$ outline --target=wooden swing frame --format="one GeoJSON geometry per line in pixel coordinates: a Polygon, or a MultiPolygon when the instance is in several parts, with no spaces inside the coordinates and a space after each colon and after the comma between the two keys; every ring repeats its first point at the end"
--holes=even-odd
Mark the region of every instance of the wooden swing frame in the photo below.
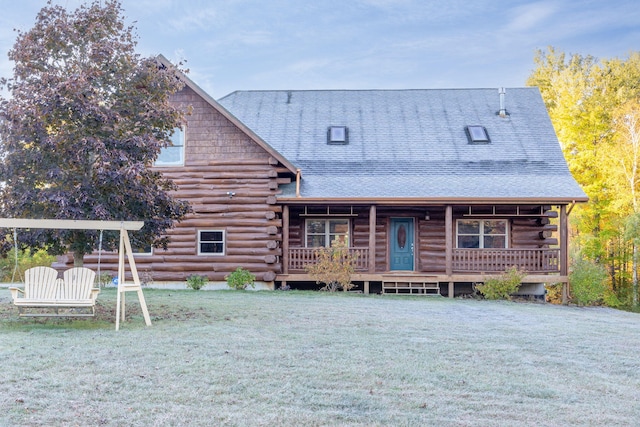
{"type": "Polygon", "coordinates": [[[120,320],[125,321],[125,292],[133,291],[137,292],[138,297],[146,325],[151,327],[151,322],[134,258],[128,232],[140,230],[145,223],[141,221],[110,221],[86,220],[32,219],[0,218],[0,228],[27,229],[106,230],[120,231],[119,260],[117,283],[116,322],[115,330],[119,330],[120,320]],[[125,254],[131,271],[133,283],[126,283],[125,268],[125,254]]]}

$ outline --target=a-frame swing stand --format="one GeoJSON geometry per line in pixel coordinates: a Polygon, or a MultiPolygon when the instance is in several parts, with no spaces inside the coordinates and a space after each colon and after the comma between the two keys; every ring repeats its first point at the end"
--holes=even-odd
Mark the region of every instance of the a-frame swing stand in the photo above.
{"type": "Polygon", "coordinates": [[[120,231],[119,259],[116,316],[116,330],[119,330],[120,319],[125,320],[125,292],[133,291],[137,292],[139,301],[146,325],[151,327],[151,322],[136,266],[128,234],[129,230],[140,230],[145,223],[141,221],[110,221],[86,220],[30,219],[0,218],[0,228],[49,229],[70,229],[93,230],[109,230],[120,231]],[[126,283],[125,266],[125,253],[130,267],[133,283],[126,283]]]}
{"type": "Polygon", "coordinates": [[[151,326],[151,322],[142,289],[140,280],[135,262],[131,245],[128,234],[127,229],[121,227],[120,232],[119,259],[118,276],[118,283],[116,309],[116,330],[119,330],[120,318],[124,323],[125,317],[125,293],[132,291],[137,292],[138,297],[145,321],[147,326],[151,326]],[[125,278],[125,253],[130,267],[133,283],[126,283],[125,278]]]}

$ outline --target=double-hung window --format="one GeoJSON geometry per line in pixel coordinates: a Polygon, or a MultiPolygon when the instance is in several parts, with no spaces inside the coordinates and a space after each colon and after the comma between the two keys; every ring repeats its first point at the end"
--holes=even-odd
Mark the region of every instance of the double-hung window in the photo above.
{"type": "Polygon", "coordinates": [[[183,128],[175,128],[171,138],[171,142],[169,146],[163,147],[155,163],[158,166],[179,166],[184,165],[185,149],[185,132],[183,128]]]}
{"type": "Polygon", "coordinates": [[[198,233],[198,255],[224,255],[225,251],[225,234],[223,230],[200,230],[198,233]]]}
{"type": "Polygon", "coordinates": [[[348,240],[349,230],[349,219],[306,219],[306,247],[330,247],[332,242],[336,240],[343,241],[349,244],[348,240]]]}
{"type": "Polygon", "coordinates": [[[508,240],[508,220],[471,219],[461,219],[457,221],[457,248],[506,248],[508,240]]]}

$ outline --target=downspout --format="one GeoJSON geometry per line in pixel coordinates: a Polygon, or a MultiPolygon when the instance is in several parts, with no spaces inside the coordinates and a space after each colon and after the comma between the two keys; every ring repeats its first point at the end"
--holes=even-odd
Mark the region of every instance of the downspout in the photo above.
{"type": "Polygon", "coordinates": [[[299,169],[296,169],[296,197],[300,198],[301,197],[300,192],[300,185],[301,173],[301,169],[297,168],[299,169]]]}

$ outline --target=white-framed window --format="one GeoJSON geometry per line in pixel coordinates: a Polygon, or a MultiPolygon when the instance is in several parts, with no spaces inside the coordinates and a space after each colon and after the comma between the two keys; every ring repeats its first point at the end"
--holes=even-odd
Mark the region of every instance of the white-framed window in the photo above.
{"type": "Polygon", "coordinates": [[[135,242],[136,232],[131,232],[130,234],[131,246],[133,255],[138,256],[149,256],[153,255],[153,249],[151,244],[140,244],[135,242]]]}
{"type": "Polygon", "coordinates": [[[330,247],[332,242],[337,239],[345,242],[349,244],[348,240],[350,225],[349,219],[342,219],[334,218],[330,219],[320,218],[312,219],[310,218],[306,220],[305,228],[306,232],[306,247],[330,247]]]}
{"type": "Polygon", "coordinates": [[[185,151],[185,128],[175,128],[171,138],[171,143],[169,146],[162,148],[160,153],[154,165],[161,166],[180,166],[184,165],[185,151]]]}
{"type": "Polygon", "coordinates": [[[457,248],[508,248],[508,220],[480,219],[459,219],[457,222],[457,230],[456,234],[457,240],[457,248]]]}
{"type": "Polygon", "coordinates": [[[132,244],[132,249],[133,255],[138,256],[152,256],[153,254],[153,249],[151,245],[146,245],[142,247],[137,246],[132,244]]]}
{"type": "Polygon", "coordinates": [[[198,230],[198,255],[225,255],[225,234],[224,230],[198,230]]]}

